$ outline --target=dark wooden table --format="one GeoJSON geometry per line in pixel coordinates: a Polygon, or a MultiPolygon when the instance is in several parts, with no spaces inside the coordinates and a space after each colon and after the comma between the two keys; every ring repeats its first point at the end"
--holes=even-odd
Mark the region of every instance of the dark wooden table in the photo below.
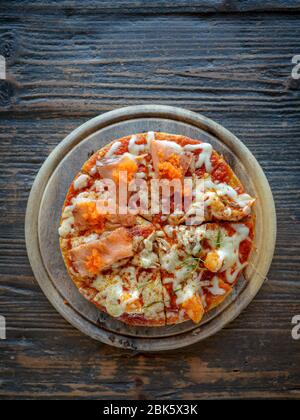
{"type": "Polygon", "coordinates": [[[7,320],[7,341],[0,341],[0,398],[164,398],[300,398],[300,341],[292,340],[292,317],[300,313],[300,213],[299,209],[300,145],[300,81],[292,78],[292,57],[300,52],[300,1],[161,0],[141,1],[26,1],[0,1],[0,53],[7,58],[7,80],[0,81],[0,194],[1,221],[0,228],[0,312],[7,320]],[[275,257],[267,281],[256,299],[240,317],[220,333],[206,341],[185,349],[158,354],[138,354],[102,345],[84,336],[64,321],[45,298],[34,278],[27,258],[24,237],[24,217],[28,195],[35,176],[47,156],[66,134],[91,117],[122,106],[145,103],[169,104],[190,109],[215,119],[238,135],[254,154],[264,169],[272,188],[277,206],[278,224],[278,239],[275,257]]]}

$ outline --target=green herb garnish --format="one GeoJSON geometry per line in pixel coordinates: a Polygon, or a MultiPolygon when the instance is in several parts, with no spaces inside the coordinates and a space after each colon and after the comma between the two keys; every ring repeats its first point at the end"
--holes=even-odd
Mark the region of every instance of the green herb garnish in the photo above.
{"type": "Polygon", "coordinates": [[[156,304],[163,303],[163,301],[155,301],[150,304],[144,307],[146,309],[156,304]]]}
{"type": "Polygon", "coordinates": [[[200,264],[205,262],[201,259],[202,258],[196,257],[191,256],[191,257],[186,258],[183,262],[182,266],[186,266],[191,269],[192,272],[194,272],[199,268],[200,264]]]}
{"type": "Polygon", "coordinates": [[[220,248],[221,247],[222,239],[222,233],[220,229],[219,228],[216,242],[216,248],[220,248]]]}

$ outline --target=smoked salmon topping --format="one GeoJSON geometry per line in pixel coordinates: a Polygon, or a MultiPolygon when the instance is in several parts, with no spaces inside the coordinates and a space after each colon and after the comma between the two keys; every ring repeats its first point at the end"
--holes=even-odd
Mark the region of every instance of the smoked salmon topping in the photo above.
{"type": "MultiPolygon", "coordinates": [[[[120,176],[120,172],[127,172],[127,178],[129,183],[133,179],[135,175],[138,170],[138,165],[135,159],[129,156],[125,155],[124,156],[113,158],[100,160],[97,164],[98,171],[103,179],[110,179],[117,183],[119,182],[120,176]]],[[[123,180],[123,176],[121,179],[123,180]]]]}
{"type": "MultiPolygon", "coordinates": [[[[190,165],[193,158],[192,154],[189,153],[185,154],[181,154],[179,149],[173,147],[172,143],[168,142],[160,141],[153,141],[151,145],[151,151],[154,169],[157,176],[162,179],[167,179],[171,180],[176,179],[182,179],[186,173],[190,165]]],[[[174,146],[180,147],[174,143],[174,146]]]]}
{"type": "Polygon", "coordinates": [[[101,257],[99,252],[96,248],[92,250],[92,254],[87,257],[86,263],[86,267],[89,272],[94,275],[96,275],[98,272],[101,265],[101,257]]]}
{"type": "Polygon", "coordinates": [[[73,212],[75,225],[81,230],[87,230],[92,229],[97,233],[102,233],[104,229],[105,225],[105,215],[100,213],[97,208],[97,205],[95,201],[86,201],[77,203],[75,208],[73,212]]]}
{"type": "Polygon", "coordinates": [[[126,228],[119,228],[112,232],[102,234],[99,240],[95,240],[81,245],[70,250],[70,256],[76,270],[83,276],[88,276],[95,275],[104,269],[106,269],[118,261],[133,256],[133,241],[131,236],[128,232],[126,228]]]}
{"type": "Polygon", "coordinates": [[[134,177],[138,169],[138,165],[137,165],[136,161],[133,160],[127,157],[125,157],[119,164],[115,170],[113,172],[113,179],[117,184],[121,181],[126,181],[126,176],[124,180],[122,172],[127,172],[127,182],[131,182],[134,177]]]}

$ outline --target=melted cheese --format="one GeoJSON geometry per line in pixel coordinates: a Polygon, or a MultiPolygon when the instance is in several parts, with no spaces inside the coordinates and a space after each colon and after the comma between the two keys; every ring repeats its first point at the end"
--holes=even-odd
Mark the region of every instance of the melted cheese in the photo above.
{"type": "Polygon", "coordinates": [[[160,260],[162,268],[169,272],[173,273],[180,263],[180,261],[176,246],[174,244],[168,253],[161,255],[160,256],[160,260]]]}
{"type": "Polygon", "coordinates": [[[158,266],[158,258],[157,254],[153,252],[146,249],[144,249],[140,254],[139,256],[140,266],[147,269],[152,268],[154,268],[158,266]]]}
{"type": "Polygon", "coordinates": [[[226,233],[223,234],[220,246],[220,248],[216,251],[219,255],[223,262],[221,271],[227,270],[235,264],[239,264],[239,249],[241,242],[248,238],[249,234],[249,228],[242,224],[236,224],[231,226],[237,231],[234,235],[229,237],[226,233]]]}
{"type": "Polygon", "coordinates": [[[166,140],[160,140],[159,143],[164,145],[167,149],[171,149],[176,153],[180,155],[184,154],[184,150],[180,145],[175,142],[170,141],[166,140]]]}
{"type": "MultiPolygon", "coordinates": [[[[206,178],[204,184],[205,190],[211,189],[216,192],[210,192],[210,194],[205,197],[209,198],[205,201],[205,205],[210,205],[215,196],[216,195],[221,197],[223,196],[227,196],[233,201],[241,208],[248,206],[253,202],[253,198],[249,195],[245,193],[241,194],[238,194],[237,191],[227,184],[223,183],[217,183],[212,181],[211,178],[206,178]]],[[[208,192],[205,193],[208,194],[208,192]]]]}
{"type": "Polygon", "coordinates": [[[199,290],[199,282],[195,276],[188,281],[187,281],[183,288],[175,292],[177,296],[176,303],[179,305],[183,303],[194,296],[199,290]]]}
{"type": "Polygon", "coordinates": [[[198,144],[194,144],[194,145],[189,144],[183,147],[185,151],[193,152],[197,150],[202,150],[195,165],[196,169],[201,168],[204,163],[206,171],[206,172],[210,173],[212,169],[211,161],[211,157],[213,149],[211,145],[208,143],[202,143],[198,144]]]}
{"type": "Polygon", "coordinates": [[[219,280],[217,276],[214,276],[212,280],[212,287],[210,287],[208,288],[209,292],[215,296],[221,296],[225,294],[226,292],[225,290],[219,287],[219,280]]]}
{"type": "Polygon", "coordinates": [[[95,299],[103,305],[104,305],[109,314],[114,317],[120,317],[125,311],[128,304],[138,299],[140,294],[137,288],[136,273],[135,267],[130,266],[118,271],[114,272],[106,275],[102,274],[99,275],[92,285],[99,292],[95,299]],[[126,287],[126,292],[123,288],[123,283],[126,287]]]}
{"type": "Polygon", "coordinates": [[[79,190],[85,188],[88,184],[89,176],[85,174],[81,174],[74,182],[74,188],[75,190],[79,190]]]}
{"type": "Polygon", "coordinates": [[[138,155],[141,153],[143,153],[148,150],[148,144],[136,144],[138,140],[138,137],[135,135],[133,135],[130,140],[128,146],[129,153],[136,156],[137,155],[138,155]]]}
{"type": "Polygon", "coordinates": [[[148,148],[150,149],[151,142],[154,140],[155,140],[155,133],[153,131],[149,131],[147,134],[146,140],[147,139],[148,148]]]}
{"type": "Polygon", "coordinates": [[[106,153],[105,157],[108,158],[114,157],[115,154],[121,146],[123,144],[120,142],[115,142],[111,147],[107,153],[106,153]]]}
{"type": "Polygon", "coordinates": [[[89,173],[91,173],[89,174],[93,176],[94,175],[97,173],[97,166],[95,165],[90,169],[89,173]]]}
{"type": "Polygon", "coordinates": [[[58,231],[60,236],[63,237],[67,237],[71,232],[72,234],[72,227],[75,221],[73,216],[72,216],[63,220],[60,227],[58,231]]]}
{"type": "Polygon", "coordinates": [[[138,254],[135,255],[133,259],[133,263],[137,265],[147,269],[151,268],[155,268],[159,265],[159,261],[158,256],[157,254],[153,252],[153,247],[155,239],[156,241],[157,233],[153,232],[149,237],[143,240],[144,249],[138,254]]]}
{"type": "MultiPolygon", "coordinates": [[[[227,230],[221,229],[221,240],[220,247],[214,251],[219,257],[222,264],[219,272],[226,272],[226,279],[231,285],[235,281],[239,273],[247,264],[247,262],[241,264],[239,257],[239,251],[241,242],[249,238],[249,228],[243,224],[234,224],[230,225],[236,230],[235,235],[229,236],[226,231],[227,230]]],[[[207,231],[206,237],[210,241],[212,246],[215,246],[217,232],[207,231]]]]}

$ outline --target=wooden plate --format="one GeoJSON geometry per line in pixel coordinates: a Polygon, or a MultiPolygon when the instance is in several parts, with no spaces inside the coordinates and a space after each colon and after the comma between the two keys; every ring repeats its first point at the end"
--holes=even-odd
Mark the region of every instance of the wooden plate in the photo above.
{"type": "Polygon", "coordinates": [[[204,339],[217,332],[239,315],[255,296],[262,285],[269,269],[274,251],[276,236],[276,216],[273,198],[268,182],[259,164],[247,148],[230,132],[215,122],[200,115],[180,108],[156,105],[145,105],[124,108],[101,115],[87,122],[75,130],[62,141],[50,155],[38,173],[29,197],[26,218],[26,246],[33,271],[40,286],[50,301],[63,317],[82,332],[101,342],[119,347],[145,351],[156,351],[180,348],[204,339]],[[235,171],[249,192],[257,198],[255,209],[257,219],[255,241],[256,251],[252,252],[249,265],[232,293],[224,303],[206,315],[201,324],[197,326],[191,322],[158,328],[130,327],[101,312],[81,296],[67,274],[60,252],[57,232],[61,211],[66,193],[74,177],[90,154],[114,139],[135,133],[153,130],[179,134],[210,142],[217,151],[222,154],[235,171]]]}

